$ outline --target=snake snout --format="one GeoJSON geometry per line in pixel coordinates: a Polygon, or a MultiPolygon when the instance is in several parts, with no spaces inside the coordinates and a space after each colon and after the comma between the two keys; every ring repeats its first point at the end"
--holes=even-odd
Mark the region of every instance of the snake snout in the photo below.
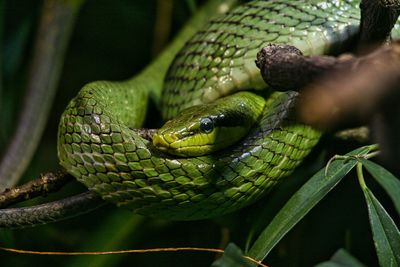
{"type": "Polygon", "coordinates": [[[156,148],[162,151],[169,151],[171,148],[171,143],[175,142],[177,139],[178,138],[174,135],[168,135],[157,133],[155,133],[152,138],[153,144],[156,148]]]}

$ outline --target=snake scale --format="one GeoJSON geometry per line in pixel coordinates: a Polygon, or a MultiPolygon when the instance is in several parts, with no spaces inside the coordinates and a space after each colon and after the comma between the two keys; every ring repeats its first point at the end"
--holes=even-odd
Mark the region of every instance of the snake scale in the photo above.
{"type": "MultiPolygon", "coordinates": [[[[268,93],[267,104],[260,119],[245,137],[232,146],[209,155],[194,157],[179,157],[169,155],[156,149],[148,139],[142,137],[136,128],[140,127],[143,120],[147,93],[139,86],[147,79],[118,82],[97,81],[86,85],[69,104],[61,118],[58,137],[58,152],[61,165],[89,189],[99,194],[105,200],[147,216],[175,220],[204,219],[228,213],[246,206],[260,198],[282,178],[290,174],[301,162],[319,140],[320,133],[308,126],[295,122],[289,114],[297,95],[293,92],[279,93],[268,93]]],[[[317,1],[257,0],[239,6],[223,16],[211,20],[204,28],[193,35],[176,56],[167,73],[161,99],[160,109],[164,119],[170,119],[186,108],[207,103],[241,90],[259,90],[270,91],[262,80],[254,61],[259,50],[269,43],[280,43],[294,45],[306,55],[340,52],[358,32],[359,16],[358,1],[343,0],[317,1]]]]}

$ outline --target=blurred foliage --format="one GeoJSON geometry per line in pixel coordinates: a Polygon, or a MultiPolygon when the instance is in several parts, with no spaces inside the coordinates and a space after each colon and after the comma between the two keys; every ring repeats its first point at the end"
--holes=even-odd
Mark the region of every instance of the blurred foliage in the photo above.
{"type": "MultiPolygon", "coordinates": [[[[22,230],[0,230],[0,245],[24,249],[63,251],[133,249],[163,247],[226,247],[229,242],[233,242],[244,251],[248,251],[264,228],[292,195],[334,154],[343,154],[360,145],[350,142],[339,141],[327,136],[299,169],[268,195],[253,205],[234,214],[212,220],[188,222],[169,222],[145,218],[111,205],[94,212],[63,222],[22,230]]],[[[152,60],[155,15],[157,7],[157,0],[87,0],[80,12],[69,47],[53,110],[39,148],[23,180],[37,178],[41,172],[59,169],[56,151],[56,136],[59,117],[68,102],[85,83],[96,80],[119,80],[131,77],[152,60]]],[[[305,216],[273,249],[266,262],[271,266],[310,266],[328,260],[339,248],[343,248],[369,267],[378,264],[364,197],[353,171],[305,216]]],[[[12,131],[23,93],[33,41],[40,13],[41,0],[1,0],[1,16],[2,68],[0,118],[2,125],[0,132],[0,147],[3,149],[12,131]]],[[[0,252],[1,266],[209,266],[216,258],[215,254],[200,252],[183,252],[148,254],[131,254],[107,256],[44,256],[22,255],[0,252]]],[[[175,0],[172,18],[171,39],[202,1],[186,0],[175,0]]],[[[398,224],[399,218],[391,200],[374,180],[369,179],[369,187],[398,224]]],[[[49,196],[46,201],[84,190],[83,186],[74,183],[58,194],[49,196]]],[[[235,251],[242,252],[232,245],[227,259],[235,258],[235,251]]]]}

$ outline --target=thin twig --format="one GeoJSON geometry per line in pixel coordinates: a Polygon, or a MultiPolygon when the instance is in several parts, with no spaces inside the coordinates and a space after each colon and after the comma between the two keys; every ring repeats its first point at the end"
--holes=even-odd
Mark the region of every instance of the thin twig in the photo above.
{"type": "MultiPolygon", "coordinates": [[[[92,251],[72,252],[50,251],[37,251],[17,249],[12,248],[0,247],[0,250],[14,253],[36,255],[42,255],[65,256],[88,255],[112,255],[119,254],[142,253],[148,253],[171,252],[191,251],[204,252],[211,252],[221,254],[225,252],[223,249],[211,248],[189,247],[171,247],[161,248],[139,249],[122,250],[112,251],[92,251]]],[[[243,258],[258,266],[267,267],[267,265],[262,263],[263,262],[244,255],[243,258]]]]}
{"type": "Polygon", "coordinates": [[[0,209],[0,228],[24,228],[52,222],[59,221],[78,216],[91,211],[106,204],[97,194],[89,191],[83,193],[59,200],[43,204],[30,207],[14,208],[0,209]]]}
{"type": "Polygon", "coordinates": [[[58,191],[61,188],[67,183],[74,179],[74,178],[65,172],[58,172],[54,173],[50,172],[43,174],[40,178],[30,181],[25,184],[11,189],[7,189],[2,193],[0,195],[0,208],[3,208],[13,204],[19,203],[19,202],[31,199],[38,196],[44,196],[50,193],[58,191]]]}

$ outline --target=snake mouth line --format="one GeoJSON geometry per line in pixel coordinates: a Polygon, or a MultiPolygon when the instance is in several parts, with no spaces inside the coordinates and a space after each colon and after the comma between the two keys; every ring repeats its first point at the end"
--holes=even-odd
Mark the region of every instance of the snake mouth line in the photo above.
{"type": "Polygon", "coordinates": [[[153,138],[153,145],[159,150],[163,152],[170,153],[171,153],[177,156],[188,157],[190,157],[195,155],[190,155],[190,156],[187,154],[187,150],[190,150],[206,148],[210,148],[214,144],[207,144],[201,145],[203,144],[191,145],[179,146],[177,147],[173,145],[176,144],[180,142],[182,140],[177,140],[172,142],[168,142],[166,138],[162,135],[156,134],[154,134],[152,140],[153,138]]]}

